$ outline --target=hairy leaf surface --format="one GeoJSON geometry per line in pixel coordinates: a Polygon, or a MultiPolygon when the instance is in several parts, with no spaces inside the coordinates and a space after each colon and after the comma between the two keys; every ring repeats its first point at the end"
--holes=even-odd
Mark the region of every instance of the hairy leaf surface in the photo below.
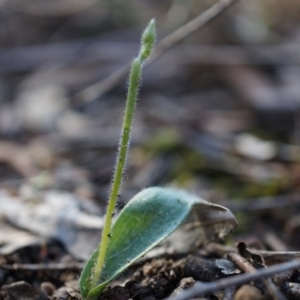
{"type": "MultiPolygon", "coordinates": [[[[84,298],[93,299],[109,282],[123,271],[130,265],[167,237],[186,220],[190,219],[191,212],[197,215],[200,207],[202,212],[200,216],[204,217],[206,223],[209,215],[219,218],[221,212],[230,213],[231,222],[232,226],[227,227],[226,232],[232,230],[236,225],[233,215],[225,208],[208,202],[186,192],[167,188],[152,187],[143,190],[130,200],[121,212],[113,225],[105,259],[105,265],[102,271],[101,276],[96,287],[91,287],[91,281],[92,271],[100,248],[96,249],[87,263],[81,275],[80,282],[81,292],[84,298]]],[[[201,220],[197,219],[196,224],[193,216],[193,226],[201,227],[201,220]]]]}

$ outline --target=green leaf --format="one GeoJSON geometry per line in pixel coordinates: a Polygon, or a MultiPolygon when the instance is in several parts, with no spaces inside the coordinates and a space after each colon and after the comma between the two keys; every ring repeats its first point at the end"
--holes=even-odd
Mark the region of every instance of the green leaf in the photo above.
{"type": "MultiPolygon", "coordinates": [[[[95,299],[108,283],[135,261],[171,234],[190,214],[193,207],[197,207],[197,211],[200,207],[205,210],[213,211],[217,210],[217,215],[220,216],[220,210],[228,211],[227,209],[217,205],[212,204],[186,192],[167,188],[152,187],[144,190],[131,199],[121,212],[113,225],[105,259],[105,265],[103,269],[97,286],[92,288],[91,283],[92,270],[95,264],[99,248],[93,253],[82,272],[80,280],[80,285],[82,296],[86,299],[95,299]]],[[[236,224],[233,216],[234,228],[236,224]]],[[[208,214],[202,214],[207,218],[208,214]]]]}

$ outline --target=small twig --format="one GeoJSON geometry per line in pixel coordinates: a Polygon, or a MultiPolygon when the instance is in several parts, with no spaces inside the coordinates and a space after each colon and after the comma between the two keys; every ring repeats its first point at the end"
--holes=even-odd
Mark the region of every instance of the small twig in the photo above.
{"type": "MultiPolygon", "coordinates": [[[[254,273],[256,272],[256,268],[242,256],[236,253],[228,253],[227,258],[233,262],[239,269],[246,273],[254,273]]],[[[279,292],[274,284],[269,278],[263,280],[263,281],[269,292],[273,297],[273,299],[280,300],[285,300],[286,298],[279,292]]]]}
{"type": "Polygon", "coordinates": [[[205,284],[201,283],[197,283],[189,289],[183,292],[179,295],[171,298],[166,298],[166,300],[186,300],[197,297],[202,296],[208,293],[226,288],[230,286],[235,286],[243,284],[256,279],[268,277],[278,273],[284,272],[288,270],[294,269],[300,267],[300,260],[295,260],[293,261],[277,265],[264,269],[260,269],[253,273],[247,273],[226,278],[205,284]]]}
{"type": "MultiPolygon", "coordinates": [[[[255,273],[257,270],[248,260],[239,254],[237,253],[229,253],[226,255],[227,259],[228,259],[234,263],[236,267],[245,273],[255,273]]],[[[264,281],[258,280],[256,283],[256,287],[262,291],[264,290],[265,286],[267,284],[265,280],[264,281]],[[266,284],[264,286],[263,282],[266,284]]]]}
{"type": "MultiPolygon", "coordinates": [[[[248,252],[249,251],[253,254],[257,254],[263,257],[264,260],[271,260],[288,261],[300,258],[300,251],[277,251],[259,250],[252,248],[248,248],[248,252]]],[[[219,255],[219,256],[223,256],[229,253],[234,253],[238,250],[234,247],[230,247],[215,243],[211,243],[205,248],[209,254],[213,253],[219,255]]]]}
{"type": "Polygon", "coordinates": [[[275,233],[267,231],[264,235],[264,242],[268,247],[274,251],[287,251],[288,247],[275,233]]]}
{"type": "MultiPolygon", "coordinates": [[[[156,49],[153,53],[151,57],[145,64],[146,65],[150,64],[157,59],[162,55],[168,50],[185,38],[197,30],[202,28],[213,20],[217,17],[232,5],[236,0],[221,0],[204,12],[163,39],[157,44],[156,49]]],[[[131,64],[127,64],[114,72],[103,80],[94,84],[83,90],[75,95],[76,100],[77,98],[76,104],[83,104],[88,103],[94,100],[110,90],[120,83],[127,75],[130,65],[131,64]]]]}
{"type": "Polygon", "coordinates": [[[148,64],[154,61],[175,45],[177,44],[185,38],[199,29],[204,27],[212,21],[232,5],[236,0],[221,0],[201,14],[186,24],[179,28],[159,42],[152,56],[147,63],[148,64]]]}
{"type": "Polygon", "coordinates": [[[243,257],[240,255],[236,253],[229,253],[228,255],[227,253],[227,258],[235,264],[239,269],[245,273],[252,273],[256,272],[256,268],[243,257]]]}
{"type": "Polygon", "coordinates": [[[250,249],[252,248],[248,249],[253,253],[261,255],[264,259],[265,260],[273,259],[274,260],[286,260],[299,259],[300,257],[300,252],[298,251],[273,251],[250,249]]]}
{"type": "Polygon", "coordinates": [[[14,265],[6,264],[2,264],[0,265],[0,269],[8,270],[13,271],[11,270],[18,271],[55,271],[76,270],[82,270],[84,263],[50,263],[48,264],[12,264],[14,265]]]}

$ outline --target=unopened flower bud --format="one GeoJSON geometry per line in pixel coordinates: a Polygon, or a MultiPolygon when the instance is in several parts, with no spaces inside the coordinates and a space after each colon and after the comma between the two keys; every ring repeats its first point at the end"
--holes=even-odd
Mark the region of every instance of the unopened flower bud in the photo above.
{"type": "Polygon", "coordinates": [[[147,59],[150,55],[152,51],[155,42],[156,36],[156,30],[155,23],[155,19],[152,19],[149,23],[142,36],[141,41],[142,47],[140,53],[140,57],[142,62],[147,59]]]}

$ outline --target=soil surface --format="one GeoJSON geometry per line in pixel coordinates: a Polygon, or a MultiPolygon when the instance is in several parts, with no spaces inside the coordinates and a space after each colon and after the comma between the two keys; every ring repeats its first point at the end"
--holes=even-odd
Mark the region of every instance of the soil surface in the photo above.
{"type": "MultiPolygon", "coordinates": [[[[264,268],[293,258],[294,254],[288,252],[249,250],[244,242],[239,242],[237,249],[216,243],[212,243],[187,255],[167,255],[135,264],[116,281],[106,288],[98,300],[157,300],[178,295],[185,289],[193,286],[195,282],[210,282],[231,276],[236,276],[243,272],[250,273],[257,269],[264,268]]],[[[77,279],[83,264],[71,258],[63,249],[60,244],[52,242],[42,247],[29,247],[13,254],[2,258],[1,265],[1,278],[3,282],[0,299],[50,299],[54,300],[73,299],[81,299],[77,279]]],[[[299,269],[292,269],[273,276],[271,280],[259,279],[240,286],[229,286],[225,289],[219,290],[217,285],[215,291],[208,294],[202,299],[270,299],[282,296],[282,299],[299,299],[299,293],[296,285],[300,283],[300,274],[299,269]]]]}

